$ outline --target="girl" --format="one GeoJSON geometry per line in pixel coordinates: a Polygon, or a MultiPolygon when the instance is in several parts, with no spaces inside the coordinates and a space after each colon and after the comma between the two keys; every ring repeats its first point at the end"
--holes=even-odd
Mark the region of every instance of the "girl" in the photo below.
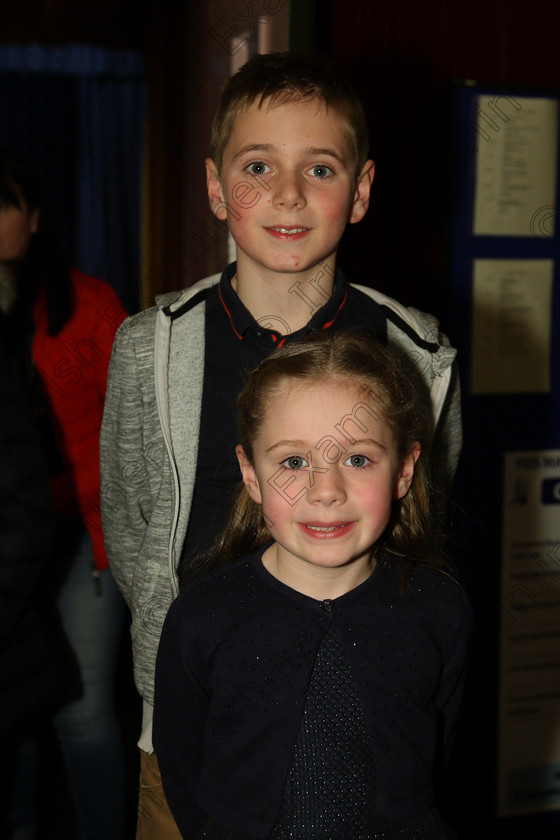
{"type": "Polygon", "coordinates": [[[238,401],[239,444],[237,453],[243,479],[226,528],[211,559],[217,570],[183,590],[167,614],[158,654],[154,719],[154,743],[168,800],[184,838],[257,838],[311,840],[368,840],[375,837],[423,840],[453,837],[433,807],[435,770],[449,741],[459,703],[470,623],[469,607],[462,591],[437,560],[431,528],[425,467],[429,407],[405,361],[355,330],[332,335],[313,334],[305,342],[288,344],[252,371],[238,401]]]}

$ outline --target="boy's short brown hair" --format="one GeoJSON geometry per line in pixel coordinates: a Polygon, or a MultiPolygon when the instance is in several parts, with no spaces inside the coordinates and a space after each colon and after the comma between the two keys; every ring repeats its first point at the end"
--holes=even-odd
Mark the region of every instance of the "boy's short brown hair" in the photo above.
{"type": "Polygon", "coordinates": [[[285,52],[279,53],[259,54],[250,59],[240,70],[228,79],[222,90],[212,127],[211,141],[213,160],[220,174],[223,153],[231,134],[234,121],[238,114],[257,101],[260,108],[268,99],[268,105],[317,99],[328,108],[333,108],[347,124],[357,177],[368,157],[369,145],[367,126],[363,108],[355,92],[345,78],[339,74],[327,60],[318,56],[285,52]]]}

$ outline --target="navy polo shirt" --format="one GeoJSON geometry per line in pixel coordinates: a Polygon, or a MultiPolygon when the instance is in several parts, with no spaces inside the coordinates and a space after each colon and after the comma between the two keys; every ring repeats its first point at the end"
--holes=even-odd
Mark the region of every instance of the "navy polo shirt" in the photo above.
{"type": "Polygon", "coordinates": [[[337,330],[357,326],[368,329],[383,343],[387,343],[387,329],[385,311],[367,295],[347,285],[340,270],[336,270],[332,294],[328,299],[319,284],[308,283],[305,288],[296,279],[290,291],[299,296],[309,309],[310,319],[306,326],[296,332],[287,334],[289,326],[272,313],[258,323],[241,301],[230,284],[236,272],[236,263],[231,263],[223,273],[219,283],[207,290],[206,301],[204,378],[198,455],[195,485],[189,524],[181,558],[182,577],[195,555],[208,548],[224,524],[230,498],[241,478],[235,451],[237,442],[236,419],[236,397],[243,387],[246,374],[272,352],[287,342],[295,340],[314,330],[337,330]]]}

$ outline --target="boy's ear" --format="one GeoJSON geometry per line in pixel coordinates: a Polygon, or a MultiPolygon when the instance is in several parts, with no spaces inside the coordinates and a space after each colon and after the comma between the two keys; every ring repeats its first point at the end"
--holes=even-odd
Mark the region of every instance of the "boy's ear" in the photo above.
{"type": "Polygon", "coordinates": [[[226,220],[227,216],[227,210],[222,188],[221,182],[217,168],[214,162],[211,158],[205,159],[207,188],[209,201],[211,210],[218,219],[222,220],[226,220]]]}
{"type": "Polygon", "coordinates": [[[394,490],[394,499],[400,499],[404,497],[408,491],[412,482],[415,466],[421,452],[421,446],[418,441],[414,441],[408,453],[400,464],[396,479],[394,490]]]}
{"type": "Polygon", "coordinates": [[[252,500],[259,504],[263,502],[257,477],[253,466],[245,454],[241,445],[236,446],[236,452],[243,481],[246,487],[248,493],[252,500]]]}
{"type": "Polygon", "coordinates": [[[357,178],[356,183],[353,201],[348,221],[352,224],[361,221],[367,211],[369,204],[370,192],[375,170],[375,165],[373,160],[367,160],[357,178]]]}

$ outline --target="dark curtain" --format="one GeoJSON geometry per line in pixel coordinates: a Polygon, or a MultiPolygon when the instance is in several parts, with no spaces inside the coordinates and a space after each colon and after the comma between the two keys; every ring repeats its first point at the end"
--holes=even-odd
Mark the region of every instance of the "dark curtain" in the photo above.
{"type": "Polygon", "coordinates": [[[139,293],[141,173],[145,102],[144,58],[139,53],[84,46],[53,47],[40,45],[0,47],[0,98],[3,114],[0,124],[0,145],[17,148],[32,159],[46,184],[59,232],[72,264],[79,269],[109,282],[130,312],[138,310],[139,293]]]}

